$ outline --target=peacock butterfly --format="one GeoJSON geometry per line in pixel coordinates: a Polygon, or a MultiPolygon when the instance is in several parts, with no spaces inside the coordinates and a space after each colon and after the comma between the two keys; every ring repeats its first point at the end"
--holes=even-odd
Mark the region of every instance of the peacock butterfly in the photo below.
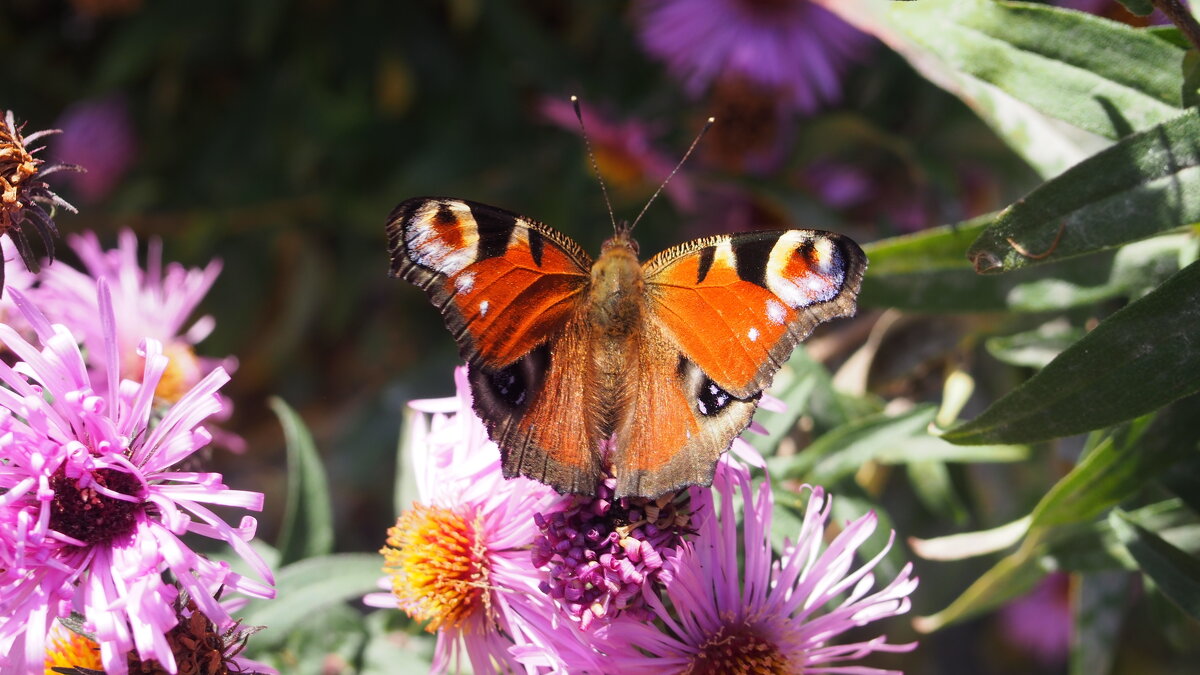
{"type": "Polygon", "coordinates": [[[563,492],[593,494],[607,468],[616,477],[616,496],[656,497],[691,485],[710,485],[719,456],[749,424],[763,390],[797,344],[820,322],[853,314],[867,260],[861,248],[848,237],[828,232],[798,229],[711,236],[669,248],[641,266],[629,226],[617,226],[595,262],[574,241],[550,227],[502,209],[459,199],[414,198],[397,205],[387,224],[392,274],[420,286],[440,310],[468,365],[475,409],[501,451],[504,476],[528,476],[563,492]]]}

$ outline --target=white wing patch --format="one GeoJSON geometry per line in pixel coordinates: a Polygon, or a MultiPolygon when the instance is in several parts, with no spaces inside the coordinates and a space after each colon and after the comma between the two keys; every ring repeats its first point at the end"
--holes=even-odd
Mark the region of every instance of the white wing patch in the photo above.
{"type": "Polygon", "coordinates": [[[758,329],[754,327],[753,327],[748,330],[747,337],[752,343],[756,341],[759,335],[758,329]]]}
{"type": "Polygon", "coordinates": [[[482,300],[479,305],[479,312],[481,317],[486,316],[489,306],[489,300],[482,300]]]}
{"type": "Polygon", "coordinates": [[[475,276],[473,272],[466,272],[455,278],[455,285],[457,293],[462,294],[466,294],[470,293],[474,286],[475,276]]]}
{"type": "Polygon", "coordinates": [[[431,201],[425,204],[412,216],[406,247],[414,262],[442,274],[455,275],[474,262],[478,251],[478,226],[468,205],[459,201],[431,201]],[[438,213],[443,208],[447,208],[457,221],[451,226],[438,223],[438,213]]]}
{"type": "Polygon", "coordinates": [[[787,309],[780,303],[773,299],[769,299],[766,304],[766,315],[769,321],[777,325],[783,325],[787,317],[787,309]]]}
{"type": "Polygon", "coordinates": [[[796,309],[832,299],[840,290],[844,277],[844,270],[840,269],[835,258],[832,240],[801,231],[787,231],[777,242],[771,251],[766,268],[766,283],[768,288],[784,301],[787,306],[796,309]],[[798,249],[807,244],[812,246],[812,253],[806,275],[799,283],[784,274],[798,249]]]}

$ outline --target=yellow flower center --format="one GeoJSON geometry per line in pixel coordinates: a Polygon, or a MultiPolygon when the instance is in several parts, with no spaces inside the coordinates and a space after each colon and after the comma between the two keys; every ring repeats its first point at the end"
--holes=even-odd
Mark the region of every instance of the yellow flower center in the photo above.
{"type": "Polygon", "coordinates": [[[57,675],[51,668],[81,668],[102,671],[103,667],[100,656],[98,644],[92,640],[63,627],[56,623],[52,629],[48,641],[47,650],[44,666],[46,675],[57,675]]]}
{"type": "Polygon", "coordinates": [[[784,675],[795,672],[785,655],[744,621],[741,625],[728,623],[705,641],[681,675],[784,675]]]}
{"type": "Polygon", "coordinates": [[[391,578],[393,595],[397,598],[399,606],[415,619],[429,622],[425,629],[433,633],[442,628],[458,628],[476,612],[491,612],[489,596],[487,592],[489,572],[486,556],[486,546],[481,540],[482,521],[480,517],[467,515],[442,507],[414,504],[413,508],[400,516],[396,525],[388,530],[387,545],[379,551],[385,556],[384,570],[391,578]]]}
{"type": "MultiPolygon", "coordinates": [[[[170,403],[175,403],[202,378],[199,360],[189,344],[181,340],[164,343],[163,354],[168,357],[169,361],[155,389],[155,397],[170,403]]],[[[144,358],[132,355],[122,359],[123,365],[122,376],[135,381],[142,381],[145,364],[144,358]]]]}

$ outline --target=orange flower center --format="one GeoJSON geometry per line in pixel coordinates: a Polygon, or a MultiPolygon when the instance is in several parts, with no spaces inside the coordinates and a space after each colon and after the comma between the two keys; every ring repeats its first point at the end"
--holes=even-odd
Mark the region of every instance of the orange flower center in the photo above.
{"type": "Polygon", "coordinates": [[[380,551],[385,557],[384,571],[392,578],[392,594],[397,598],[399,606],[415,619],[429,622],[425,629],[432,633],[442,628],[457,628],[478,611],[491,612],[487,590],[489,573],[485,545],[481,540],[482,521],[479,516],[471,517],[443,507],[414,504],[413,508],[400,516],[396,525],[388,530],[387,545],[380,551]]]}
{"type": "Polygon", "coordinates": [[[102,671],[103,667],[100,656],[98,644],[85,636],[78,634],[55,623],[49,636],[44,667],[46,675],[58,675],[51,668],[81,668],[102,671]]]}

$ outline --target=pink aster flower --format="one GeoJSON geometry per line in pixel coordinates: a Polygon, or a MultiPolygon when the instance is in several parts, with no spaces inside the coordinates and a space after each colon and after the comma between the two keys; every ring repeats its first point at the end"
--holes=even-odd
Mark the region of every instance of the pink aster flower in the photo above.
{"type": "Polygon", "coordinates": [[[83,167],[87,171],[70,176],[81,201],[96,202],[108,195],[124,175],[135,159],[136,145],[127,103],[119,95],[87,100],[71,106],[61,115],[56,124],[62,133],[54,141],[52,148],[54,156],[58,161],[83,167]]]}
{"type": "Polygon", "coordinates": [[[263,494],[228,489],[219,474],[176,470],[177,466],[212,439],[201,423],[222,409],[216,390],[229,379],[224,369],[216,368],[165,410],[156,406],[155,392],[170,363],[158,340],[145,339],[141,355],[142,371],[137,381],[121,378],[115,315],[105,279],[97,283],[101,338],[89,348],[104,353],[108,368],[97,387],[90,377],[78,344],[66,327],[52,324],[18,291],[13,296],[37,335],[38,348],[6,325],[0,325],[0,341],[16,358],[13,366],[0,362],[0,534],[0,654],[4,673],[40,673],[46,651],[45,640],[55,619],[77,612],[83,616],[85,628],[96,637],[106,673],[125,674],[131,650],[142,660],[155,659],[172,674],[177,667],[165,635],[176,625],[177,587],[162,578],[167,571],[204,614],[220,627],[233,623],[227,611],[213,599],[218,593],[238,593],[253,597],[273,597],[271,572],[249,545],[257,523],[248,515],[234,528],[212,511],[213,506],[261,510],[263,494]],[[227,562],[214,562],[192,551],[180,538],[187,532],[226,543],[253,568],[264,583],[234,573],[227,562]]]}
{"type": "Polygon", "coordinates": [[[832,504],[820,487],[809,488],[810,498],[796,543],[786,543],[779,558],[773,555],[771,540],[772,493],[768,482],[754,490],[747,469],[729,458],[720,463],[713,490],[691,488],[695,509],[716,514],[702,522],[695,538],[684,545],[679,555],[667,562],[672,579],[665,587],[665,599],[650,593],[645,598],[658,622],[618,621],[597,631],[611,672],[649,674],[740,672],[848,673],[879,675],[887,671],[851,664],[872,652],[899,652],[912,650],[916,644],[892,645],[882,636],[865,641],[835,644],[838,635],[882,618],[906,613],[910,606],[908,595],[917,587],[909,566],[875,593],[873,569],[886,551],[855,567],[856,552],[877,527],[874,513],[849,523],[827,547],[823,544],[832,504]]]}
{"type": "MultiPolygon", "coordinates": [[[[456,370],[457,397],[411,402],[411,407],[422,414],[415,418],[409,433],[419,499],[389,531],[388,542],[382,550],[390,593],[370,594],[364,600],[370,606],[400,608],[438,634],[432,672],[453,671],[464,653],[475,673],[540,672],[538,665],[521,666],[509,650],[530,645],[550,650],[549,637],[574,639],[569,621],[556,627],[551,601],[538,590],[539,574],[531,563],[529,549],[538,532],[533,513],[552,510],[563,499],[549,487],[524,478],[504,479],[497,446],[488,439],[484,425],[472,412],[465,368],[456,370]]],[[[575,639],[575,649],[583,650],[582,643],[575,639]]]]}
{"type": "MultiPolygon", "coordinates": [[[[668,176],[678,162],[657,149],[654,144],[654,129],[644,122],[635,120],[615,121],[592,106],[580,103],[585,128],[593,150],[598,168],[607,184],[613,188],[618,198],[643,199],[649,196],[668,176]]],[[[572,102],[561,98],[547,97],[539,102],[538,111],[543,118],[557,126],[578,133],[580,128],[572,102]]],[[[692,210],[695,205],[695,191],[689,176],[681,171],[675,175],[664,189],[664,194],[681,210],[692,210]]]]}
{"type": "Polygon", "coordinates": [[[696,97],[720,80],[745,80],[765,90],[778,92],[782,100],[795,109],[806,113],[840,99],[842,74],[870,40],[866,36],[825,9],[807,0],[639,0],[635,5],[641,42],[649,54],[665,63],[669,72],[682,82],[688,93],[696,97]]]}
{"type": "Polygon", "coordinates": [[[1054,668],[1062,666],[1068,659],[1072,634],[1073,619],[1070,598],[1070,574],[1058,572],[1047,576],[1030,592],[1005,606],[999,613],[1000,624],[1006,637],[1011,642],[1023,648],[1045,667],[1054,668]]]}
{"type": "MultiPolygon", "coordinates": [[[[87,348],[89,369],[97,387],[113,369],[123,378],[140,382],[145,364],[139,350],[142,340],[148,338],[156,340],[169,360],[167,369],[159,379],[155,395],[168,402],[176,401],[218,367],[230,372],[237,367],[234,358],[217,359],[198,356],[193,348],[210,333],[216,323],[211,316],[204,316],[189,324],[189,319],[220,273],[221,263],[214,260],[203,268],[186,268],[174,262],[163,268],[161,240],[151,239],[146,269],[139,264],[137,238],[130,230],[123,230],[116,249],[104,250],[93,232],[68,237],[69,243],[81,260],[86,273],[64,265],[56,265],[44,271],[40,287],[35,292],[36,301],[51,321],[68,326],[87,348]],[[114,313],[122,319],[116,328],[117,364],[111,364],[104,343],[104,328],[100,325],[95,290],[96,279],[106,279],[111,290],[114,313]]],[[[238,451],[242,448],[241,439],[222,433],[218,439],[222,445],[238,451]]],[[[227,416],[231,403],[225,401],[221,412],[227,416]]]]}
{"type": "Polygon", "coordinates": [[[16,308],[10,288],[26,294],[36,279],[36,275],[28,270],[23,263],[16,244],[7,237],[0,237],[0,255],[4,269],[0,276],[5,282],[3,289],[0,289],[0,322],[12,327],[24,336],[32,336],[32,332],[20,311],[16,308]]]}

